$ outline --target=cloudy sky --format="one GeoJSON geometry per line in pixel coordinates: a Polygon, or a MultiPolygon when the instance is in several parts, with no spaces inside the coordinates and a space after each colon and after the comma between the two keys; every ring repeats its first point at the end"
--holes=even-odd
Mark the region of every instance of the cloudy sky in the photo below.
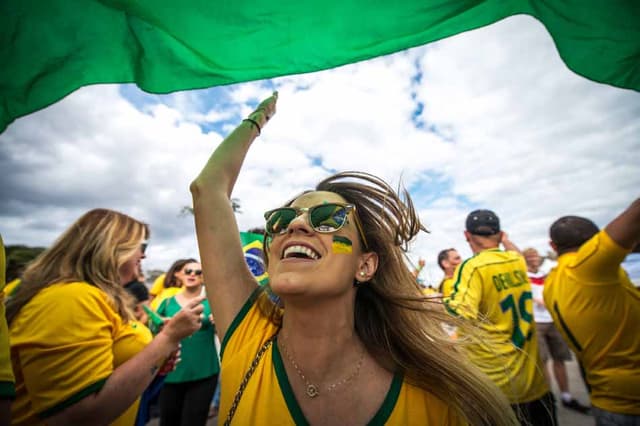
{"type": "Polygon", "coordinates": [[[568,71],[543,26],[528,16],[519,16],[470,32],[397,54],[321,72],[161,96],[147,94],[130,85],[102,85],[83,88],[50,107],[15,121],[0,137],[0,168],[4,171],[0,194],[0,231],[6,244],[48,245],[80,215],[91,208],[105,207],[119,210],[150,223],[153,233],[144,267],[165,269],[178,257],[198,256],[192,216],[179,214],[183,206],[192,205],[188,186],[222,138],[265,97],[277,89],[280,95],[277,113],[251,150],[232,196],[240,200],[242,213],[237,216],[241,230],[262,225],[262,213],[333,172],[350,169],[372,172],[397,186],[400,181],[412,194],[424,222],[433,232],[418,237],[409,256],[415,263],[421,256],[427,260],[425,282],[435,282],[442,276],[434,262],[439,249],[456,246],[465,257],[471,254],[462,234],[466,214],[477,207],[494,209],[514,242],[547,252],[547,227],[559,216],[569,214],[585,215],[603,227],[640,195],[640,93],[595,83],[568,71]]]}

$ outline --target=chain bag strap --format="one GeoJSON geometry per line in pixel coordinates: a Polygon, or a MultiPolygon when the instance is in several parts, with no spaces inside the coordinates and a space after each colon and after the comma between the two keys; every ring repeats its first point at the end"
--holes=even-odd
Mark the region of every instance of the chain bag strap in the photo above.
{"type": "Polygon", "coordinates": [[[278,333],[277,332],[268,339],[258,351],[243,379],[236,393],[231,407],[224,423],[224,426],[230,426],[231,421],[234,416],[238,405],[249,380],[253,374],[258,365],[260,360],[264,354],[272,344],[274,340],[278,333]]]}

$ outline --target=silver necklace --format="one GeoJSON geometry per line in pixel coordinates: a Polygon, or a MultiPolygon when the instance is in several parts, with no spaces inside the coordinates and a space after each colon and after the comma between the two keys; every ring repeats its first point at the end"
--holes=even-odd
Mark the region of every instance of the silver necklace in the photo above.
{"type": "MultiPolygon", "coordinates": [[[[309,381],[289,352],[285,344],[285,340],[284,337],[281,341],[282,348],[287,358],[292,365],[299,376],[305,383],[306,389],[306,393],[309,398],[314,398],[320,395],[319,385],[314,384],[309,381]]],[[[326,392],[331,392],[340,386],[348,384],[351,381],[358,375],[363,363],[365,351],[364,347],[354,370],[348,376],[341,380],[326,387],[326,392]]]]}

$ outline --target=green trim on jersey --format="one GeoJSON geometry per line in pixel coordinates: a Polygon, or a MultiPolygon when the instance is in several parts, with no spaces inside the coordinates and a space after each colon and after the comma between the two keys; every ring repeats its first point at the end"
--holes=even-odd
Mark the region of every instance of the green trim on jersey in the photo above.
{"type": "MultiPolygon", "coordinates": [[[[274,370],[285,401],[289,410],[291,416],[297,426],[307,426],[310,424],[305,417],[303,412],[299,405],[287,376],[282,357],[277,344],[277,336],[272,346],[272,355],[274,370]]],[[[399,397],[403,382],[403,373],[395,373],[386,396],[381,406],[373,417],[367,424],[368,426],[384,425],[390,417],[395,407],[399,397]]]]}
{"type": "Polygon", "coordinates": [[[296,400],[293,390],[288,379],[282,358],[277,345],[277,336],[272,346],[272,355],[274,370],[284,399],[289,410],[289,412],[297,426],[307,426],[309,424],[296,400]]]}
{"type": "Polygon", "coordinates": [[[105,378],[98,381],[60,403],[40,413],[38,413],[38,417],[42,418],[46,418],[58,413],[80,401],[89,395],[97,392],[102,389],[108,378],[105,378]]]}
{"type": "Polygon", "coordinates": [[[456,272],[455,280],[451,294],[444,300],[444,305],[447,311],[454,316],[458,316],[458,312],[449,306],[449,301],[453,299],[457,293],[459,288],[461,273],[464,267],[475,255],[470,258],[463,261],[457,269],[456,272]]]}
{"type": "Polygon", "coordinates": [[[579,343],[573,334],[564,320],[561,314],[558,306],[557,302],[558,301],[554,302],[554,309],[558,317],[558,321],[559,321],[561,326],[567,335],[567,336],[571,341],[579,352],[582,352],[583,350],[582,346],[579,343]]]}
{"type": "Polygon", "coordinates": [[[395,372],[390,388],[379,410],[369,422],[368,425],[372,426],[383,425],[388,421],[395,407],[399,397],[403,382],[403,373],[395,372]]]}
{"type": "Polygon", "coordinates": [[[7,381],[4,381],[0,382],[0,398],[13,399],[14,399],[16,395],[15,388],[15,384],[12,382],[7,381]]]}
{"type": "Polygon", "coordinates": [[[225,334],[221,343],[220,352],[220,359],[222,360],[226,344],[247,314],[261,293],[265,289],[261,287],[256,287],[256,288],[241,308],[236,316],[231,323],[225,334]]]}

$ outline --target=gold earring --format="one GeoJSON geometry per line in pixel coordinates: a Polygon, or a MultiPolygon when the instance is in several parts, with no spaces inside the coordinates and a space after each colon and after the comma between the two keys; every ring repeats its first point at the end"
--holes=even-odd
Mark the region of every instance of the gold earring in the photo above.
{"type": "Polygon", "coordinates": [[[360,271],[360,273],[359,273],[361,277],[365,277],[365,275],[366,275],[364,271],[360,271]]]}

